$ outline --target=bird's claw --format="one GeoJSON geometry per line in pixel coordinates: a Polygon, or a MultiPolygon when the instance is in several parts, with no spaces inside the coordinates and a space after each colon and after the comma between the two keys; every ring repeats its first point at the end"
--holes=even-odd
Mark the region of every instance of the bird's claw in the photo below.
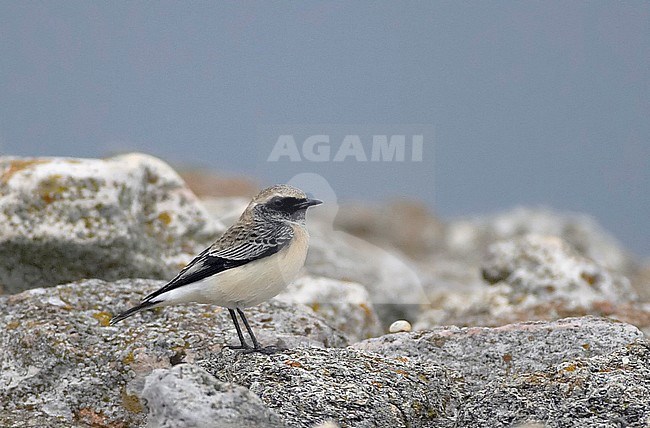
{"type": "Polygon", "coordinates": [[[278,352],[282,350],[282,348],[274,346],[263,347],[259,346],[255,347],[252,347],[248,345],[225,345],[224,348],[235,350],[241,350],[245,354],[258,353],[266,355],[270,355],[278,352]]]}
{"type": "Polygon", "coordinates": [[[246,350],[251,351],[255,349],[248,345],[224,345],[223,348],[234,350],[246,350]]]}

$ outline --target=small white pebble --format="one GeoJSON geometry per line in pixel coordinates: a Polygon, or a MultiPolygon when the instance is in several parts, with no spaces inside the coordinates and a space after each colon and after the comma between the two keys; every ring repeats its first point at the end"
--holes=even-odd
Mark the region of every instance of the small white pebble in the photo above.
{"type": "Polygon", "coordinates": [[[47,303],[59,307],[64,307],[68,305],[60,298],[61,297],[56,296],[51,296],[47,299],[47,303]]]}
{"type": "Polygon", "coordinates": [[[392,323],[389,328],[389,332],[392,333],[405,332],[409,332],[413,329],[411,325],[408,321],[404,320],[399,320],[392,323]]]}
{"type": "Polygon", "coordinates": [[[630,364],[630,360],[629,357],[625,356],[623,357],[622,358],[622,362],[625,366],[626,365],[630,364]]]}

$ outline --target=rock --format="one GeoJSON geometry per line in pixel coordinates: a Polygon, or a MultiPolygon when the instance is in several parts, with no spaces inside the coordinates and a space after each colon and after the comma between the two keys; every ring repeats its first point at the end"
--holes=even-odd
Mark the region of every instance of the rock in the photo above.
{"type": "Polygon", "coordinates": [[[1,157],[0,163],[0,282],[6,293],[15,293],[25,289],[51,285],[89,277],[109,280],[130,277],[169,278],[214,240],[223,229],[219,223],[211,219],[199,201],[174,171],[162,161],[147,155],[130,154],[102,160],[97,159],[1,157]]]}
{"type": "Polygon", "coordinates": [[[490,381],[508,378],[521,373],[542,370],[554,365],[580,357],[587,357],[606,354],[643,338],[643,334],[632,325],[594,317],[569,318],[553,322],[527,322],[508,325],[496,328],[459,328],[455,326],[436,328],[431,331],[422,331],[411,333],[393,334],[367,340],[353,345],[354,348],[383,355],[387,357],[406,357],[443,365],[462,374],[469,387],[475,391],[490,381]]]}
{"type": "Polygon", "coordinates": [[[412,326],[411,325],[408,321],[404,320],[397,320],[390,325],[389,330],[390,333],[406,332],[410,332],[412,330],[412,326]]]}
{"type": "Polygon", "coordinates": [[[206,209],[215,220],[227,226],[228,227],[237,221],[250,202],[250,198],[234,197],[221,197],[217,198],[213,197],[202,198],[202,202],[206,209]]]}
{"type": "Polygon", "coordinates": [[[626,273],[632,262],[631,255],[622,248],[618,242],[591,217],[584,214],[555,212],[547,209],[518,207],[503,213],[453,221],[447,225],[445,252],[474,257],[479,260],[487,248],[495,242],[519,238],[529,234],[558,236],[569,244],[578,254],[594,261],[599,265],[618,272],[626,273]]]}
{"type": "MultiPolygon", "coordinates": [[[[66,427],[72,424],[100,426],[138,426],[144,420],[146,409],[139,396],[145,377],[155,368],[168,368],[181,362],[195,362],[222,348],[225,343],[239,344],[228,311],[208,305],[185,305],[147,311],[126,320],[115,326],[108,326],[111,316],[135,303],[146,294],[160,287],[164,282],[152,280],[123,280],[112,283],[99,280],[89,280],[45,289],[34,289],[15,295],[0,297],[0,421],[14,420],[23,422],[44,417],[43,426],[50,426],[51,420],[62,421],[66,427]]],[[[308,308],[280,302],[270,302],[245,311],[262,345],[346,346],[345,337],[325,323],[308,308]]]]}
{"type": "Polygon", "coordinates": [[[398,249],[414,260],[429,259],[433,261],[442,256],[460,263],[478,264],[487,248],[495,242],[517,238],[528,234],[551,235],[561,237],[580,254],[611,270],[627,274],[634,263],[633,257],[607,232],[590,216],[584,214],[559,212],[543,208],[531,208],[517,207],[501,213],[457,219],[443,223],[423,206],[412,202],[397,202],[379,206],[358,204],[343,205],[336,216],[334,227],[385,248],[398,249]]]}
{"type": "Polygon", "coordinates": [[[243,427],[262,428],[285,427],[281,419],[264,404],[258,397],[242,386],[218,381],[203,369],[195,365],[180,364],[168,369],[156,369],[146,378],[142,396],[146,401],[149,412],[147,418],[147,427],[156,428],[192,428],[204,426],[217,426],[221,428],[239,428],[243,427]]]}
{"type": "Polygon", "coordinates": [[[338,211],[334,224],[334,228],[348,233],[380,247],[396,249],[412,259],[418,259],[439,249],[444,239],[444,226],[442,222],[431,214],[425,205],[412,201],[396,201],[379,206],[356,204],[343,205],[338,211]]]}
{"type": "Polygon", "coordinates": [[[650,260],[645,260],[641,262],[636,270],[630,278],[631,283],[639,295],[640,299],[646,302],[650,301],[650,260]]]}
{"type": "Polygon", "coordinates": [[[569,307],[588,306],[596,302],[608,301],[614,303],[638,300],[626,277],[612,273],[590,260],[578,255],[562,240],[552,236],[528,235],[521,238],[499,242],[491,246],[482,267],[483,277],[491,284],[502,282],[511,287],[506,297],[510,304],[517,304],[525,306],[537,304],[541,301],[551,301],[562,300],[569,307]]]}
{"type": "Polygon", "coordinates": [[[482,390],[471,395],[460,411],[457,422],[457,427],[473,427],[482,426],[500,428],[510,427],[517,424],[536,423],[550,428],[563,427],[647,427],[650,421],[650,345],[646,342],[630,345],[610,354],[573,360],[543,371],[533,372],[490,383],[482,390]]]}
{"type": "Polygon", "coordinates": [[[364,286],[368,291],[372,302],[382,322],[387,326],[394,320],[413,316],[427,300],[418,275],[411,263],[405,258],[394,252],[382,249],[363,240],[343,232],[332,230],[331,226],[321,223],[308,225],[311,236],[310,247],[305,266],[307,271],[313,275],[322,276],[343,281],[356,282],[364,286]]]}
{"type": "Polygon", "coordinates": [[[365,427],[450,426],[460,398],[459,386],[448,371],[434,364],[421,364],[400,359],[388,358],[347,348],[342,349],[299,348],[269,355],[237,353],[227,349],[200,364],[220,381],[233,382],[248,388],[285,421],[291,427],[309,427],[330,420],[335,421],[340,427],[365,427]]]}
{"type": "Polygon", "coordinates": [[[211,197],[227,197],[244,196],[249,200],[258,193],[259,188],[251,179],[241,176],[236,176],[227,177],[212,171],[202,169],[190,168],[180,168],[179,173],[194,194],[202,198],[211,197]]]}
{"type": "MultiPolygon", "coordinates": [[[[452,291],[437,301],[436,309],[422,314],[416,325],[416,329],[425,329],[443,324],[472,325],[498,325],[532,319],[557,319],[569,316],[596,315],[612,316],[625,321],[646,318],[643,314],[644,310],[636,304],[637,297],[628,280],[621,275],[607,270],[573,251],[566,243],[557,237],[533,235],[527,235],[523,237],[497,243],[490,247],[482,266],[483,277],[493,286],[476,289],[471,293],[458,296],[452,291]]],[[[644,325],[635,323],[639,328],[644,325]]]]}
{"type": "Polygon", "coordinates": [[[293,282],[284,292],[277,296],[278,300],[306,305],[332,326],[344,333],[350,343],[377,336],[382,335],[382,328],[369,297],[368,293],[362,285],[356,283],[341,281],[322,277],[304,276],[293,282]]]}
{"type": "MultiPolygon", "coordinates": [[[[564,240],[578,255],[594,261],[598,265],[615,274],[623,274],[629,277],[637,270],[635,258],[625,250],[589,216],[581,214],[563,213],[540,208],[515,208],[499,214],[452,220],[445,225],[442,237],[437,245],[431,244],[432,252],[418,258],[417,268],[426,294],[434,309],[426,314],[427,324],[418,326],[423,327],[451,323],[464,323],[464,318],[452,316],[470,305],[479,304],[485,300],[483,282],[480,276],[480,270],[485,254],[490,246],[497,242],[517,239],[530,234],[557,236],[564,240]]],[[[491,325],[497,325],[503,321],[490,322],[492,318],[486,314],[478,323],[486,322],[491,325]]],[[[503,322],[512,322],[518,319],[527,319],[513,317],[503,322]]],[[[591,313],[588,311],[579,311],[572,314],[591,313]]]]}

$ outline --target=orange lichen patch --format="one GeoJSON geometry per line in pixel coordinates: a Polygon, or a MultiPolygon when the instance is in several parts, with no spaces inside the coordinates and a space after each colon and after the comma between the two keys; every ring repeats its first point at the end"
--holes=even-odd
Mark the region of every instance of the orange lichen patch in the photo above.
{"type": "Polygon", "coordinates": [[[596,283],[597,279],[598,278],[594,275],[590,274],[586,272],[582,272],[580,276],[584,280],[590,285],[594,285],[596,283]]]}
{"type": "Polygon", "coordinates": [[[99,312],[92,315],[99,323],[102,327],[106,327],[109,326],[110,321],[112,317],[113,316],[109,313],[104,311],[100,312],[99,312]]]}
{"type": "Polygon", "coordinates": [[[125,365],[129,365],[135,360],[133,352],[129,352],[126,357],[123,358],[122,361],[125,365]]]}
{"type": "Polygon", "coordinates": [[[512,362],[513,358],[511,354],[504,354],[502,357],[502,359],[505,363],[510,364],[512,362]]]}
{"type": "Polygon", "coordinates": [[[372,311],[370,307],[366,304],[364,303],[360,303],[359,305],[364,311],[366,318],[368,318],[372,317],[372,311]]]}
{"type": "Polygon", "coordinates": [[[17,321],[12,321],[6,324],[6,329],[8,330],[12,330],[20,326],[20,323],[17,321]]]}
{"type": "Polygon", "coordinates": [[[320,304],[318,303],[312,303],[308,305],[314,312],[318,312],[318,311],[320,308],[320,304]]]}
{"type": "Polygon", "coordinates": [[[376,387],[378,388],[382,388],[383,387],[383,383],[382,385],[381,383],[376,381],[372,381],[371,384],[376,387]]]}
{"type": "Polygon", "coordinates": [[[395,360],[402,362],[407,362],[410,360],[406,357],[400,356],[401,357],[396,357],[395,360]]]}
{"type": "Polygon", "coordinates": [[[563,368],[564,371],[572,372],[576,370],[576,366],[572,364],[569,365],[563,368]]]}
{"type": "Polygon", "coordinates": [[[147,175],[146,176],[147,183],[154,185],[155,184],[159,181],[160,177],[156,174],[147,169],[146,172],[147,175]]]}
{"type": "Polygon", "coordinates": [[[4,171],[0,177],[0,181],[5,184],[12,178],[12,176],[18,172],[36,165],[43,164],[49,162],[49,160],[40,159],[36,159],[24,160],[17,159],[9,162],[8,168],[4,171]]]}
{"type": "Polygon", "coordinates": [[[590,348],[590,344],[586,343],[580,346],[582,347],[582,348],[586,350],[589,350],[590,348]]]}
{"type": "Polygon", "coordinates": [[[398,370],[394,370],[395,372],[396,373],[404,376],[408,376],[408,372],[405,371],[400,369],[396,369],[398,370]]]}
{"type": "Polygon", "coordinates": [[[171,214],[165,210],[158,215],[158,220],[166,226],[170,224],[172,220],[171,214]]]}
{"type": "Polygon", "coordinates": [[[60,198],[63,192],[67,190],[66,186],[62,185],[60,181],[62,177],[61,175],[53,175],[39,183],[39,187],[38,191],[41,197],[46,204],[49,204],[56,200],[60,198]]]}
{"type": "Polygon", "coordinates": [[[302,367],[301,363],[297,361],[292,360],[288,360],[283,363],[289,366],[293,367],[297,367],[296,368],[302,367]]]}
{"type": "Polygon", "coordinates": [[[138,395],[131,395],[126,392],[126,389],[122,389],[121,394],[122,404],[124,408],[130,412],[135,413],[141,413],[144,409],[144,407],[137,396],[138,395]]]}
{"type": "Polygon", "coordinates": [[[544,374],[540,373],[533,373],[528,375],[522,376],[526,383],[527,383],[535,385],[541,385],[547,383],[548,381],[547,377],[544,374]]]}
{"type": "Polygon", "coordinates": [[[76,420],[88,426],[94,427],[117,428],[125,428],[126,426],[124,422],[113,422],[109,423],[105,415],[101,412],[97,412],[90,408],[81,408],[75,416],[76,420]]]}

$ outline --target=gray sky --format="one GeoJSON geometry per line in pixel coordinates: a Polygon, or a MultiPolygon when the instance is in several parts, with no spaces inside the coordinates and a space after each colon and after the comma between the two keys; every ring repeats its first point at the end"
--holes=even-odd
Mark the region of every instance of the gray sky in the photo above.
{"type": "Polygon", "coordinates": [[[644,2],[327,2],[48,2],[4,1],[0,3],[0,152],[17,155],[101,156],[115,151],[138,150],[156,155],[174,164],[189,164],[258,177],[261,183],[290,180],[295,173],[316,172],[328,180],[340,199],[382,200],[398,196],[423,198],[443,217],[492,212],[518,205],[542,206],[589,213],[637,254],[649,255],[650,183],[650,3],[644,2]],[[344,162],[332,161],[346,134],[358,134],[370,160],[371,135],[424,132],[422,162],[363,162],[348,156],[344,162]],[[280,133],[294,135],[298,145],[315,133],[330,135],[331,158],[324,162],[267,162],[280,133]]]}

